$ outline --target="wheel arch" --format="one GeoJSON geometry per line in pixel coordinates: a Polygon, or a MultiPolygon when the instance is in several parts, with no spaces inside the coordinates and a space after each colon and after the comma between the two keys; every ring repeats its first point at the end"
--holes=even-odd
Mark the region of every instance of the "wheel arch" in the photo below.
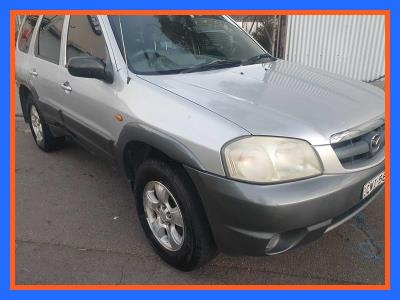
{"type": "Polygon", "coordinates": [[[205,169],[193,152],[176,139],[158,130],[142,124],[136,123],[128,123],[122,130],[118,140],[116,144],[117,158],[119,164],[125,172],[125,173],[131,181],[134,177],[135,170],[146,158],[154,156],[174,161],[176,163],[189,166],[196,169],[203,170],[205,169]]]}
{"type": "Polygon", "coordinates": [[[30,94],[32,96],[32,100],[38,99],[38,95],[34,88],[28,84],[29,83],[22,81],[19,85],[19,91],[18,89],[21,106],[22,111],[25,123],[26,122],[30,121],[29,120],[28,103],[29,104],[28,98],[30,94]]]}

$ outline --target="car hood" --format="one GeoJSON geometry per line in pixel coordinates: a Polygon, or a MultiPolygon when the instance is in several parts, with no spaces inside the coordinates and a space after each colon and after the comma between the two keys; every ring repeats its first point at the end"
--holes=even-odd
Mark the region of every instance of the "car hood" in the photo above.
{"type": "Polygon", "coordinates": [[[329,73],[280,60],[270,63],[241,66],[233,68],[182,74],[141,76],[140,77],[160,87],[187,99],[235,123],[254,135],[262,135],[283,136],[304,139],[315,145],[328,144],[331,135],[362,124],[372,119],[382,116],[384,112],[384,94],[382,90],[365,83],[355,81],[329,73]]]}

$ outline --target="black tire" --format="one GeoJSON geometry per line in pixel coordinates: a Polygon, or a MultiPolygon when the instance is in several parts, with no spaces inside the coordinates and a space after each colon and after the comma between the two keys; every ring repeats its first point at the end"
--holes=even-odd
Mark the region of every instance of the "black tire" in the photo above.
{"type": "Polygon", "coordinates": [[[40,149],[46,152],[50,152],[58,150],[64,146],[65,138],[64,136],[60,137],[55,137],[51,132],[45,120],[42,116],[37,107],[29,97],[27,105],[28,121],[31,131],[33,137],[35,142],[40,149]],[[42,138],[38,138],[35,133],[32,122],[32,108],[36,109],[42,129],[42,138]]]}
{"type": "Polygon", "coordinates": [[[149,159],[142,163],[136,172],[134,190],[137,212],[143,229],[148,239],[155,250],[162,259],[173,267],[183,271],[190,271],[204,264],[213,258],[217,252],[205,214],[198,195],[190,179],[181,166],[173,163],[157,159],[149,159]],[[171,192],[177,203],[181,212],[184,224],[184,236],[183,243],[180,249],[176,251],[171,251],[165,248],[157,239],[154,235],[147,221],[144,210],[143,197],[144,188],[150,181],[157,181],[161,183],[171,192]]]}

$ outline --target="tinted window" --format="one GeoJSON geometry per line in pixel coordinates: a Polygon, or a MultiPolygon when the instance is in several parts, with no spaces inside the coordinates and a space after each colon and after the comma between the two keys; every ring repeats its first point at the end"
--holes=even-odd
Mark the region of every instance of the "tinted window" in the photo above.
{"type": "Polygon", "coordinates": [[[64,16],[44,15],[39,28],[36,46],[35,50],[35,54],[40,57],[51,62],[58,64],[59,60],[61,39],[62,28],[63,26],[64,16]]]}
{"type": "Polygon", "coordinates": [[[32,36],[33,31],[35,27],[38,17],[39,16],[27,16],[21,28],[21,33],[18,45],[18,48],[22,51],[26,53],[27,53],[29,48],[32,36]]]}
{"type": "Polygon", "coordinates": [[[94,16],[71,16],[69,23],[67,43],[67,54],[66,52],[67,62],[71,57],[84,56],[94,56],[104,61],[106,60],[107,54],[106,45],[98,19],[94,16]]]}

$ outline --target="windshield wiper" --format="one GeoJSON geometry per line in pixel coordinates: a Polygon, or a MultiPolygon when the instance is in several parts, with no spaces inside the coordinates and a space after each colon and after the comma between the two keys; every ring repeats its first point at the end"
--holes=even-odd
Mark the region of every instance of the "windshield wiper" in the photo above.
{"type": "Polygon", "coordinates": [[[239,60],[229,60],[219,59],[207,63],[192,67],[181,71],[180,73],[187,73],[201,71],[209,70],[219,68],[230,67],[239,66],[242,62],[239,60]]]}
{"type": "Polygon", "coordinates": [[[262,53],[264,54],[257,55],[246,60],[242,62],[242,65],[246,65],[255,63],[261,60],[269,59],[267,60],[272,61],[276,60],[277,59],[267,53],[262,53]]]}

